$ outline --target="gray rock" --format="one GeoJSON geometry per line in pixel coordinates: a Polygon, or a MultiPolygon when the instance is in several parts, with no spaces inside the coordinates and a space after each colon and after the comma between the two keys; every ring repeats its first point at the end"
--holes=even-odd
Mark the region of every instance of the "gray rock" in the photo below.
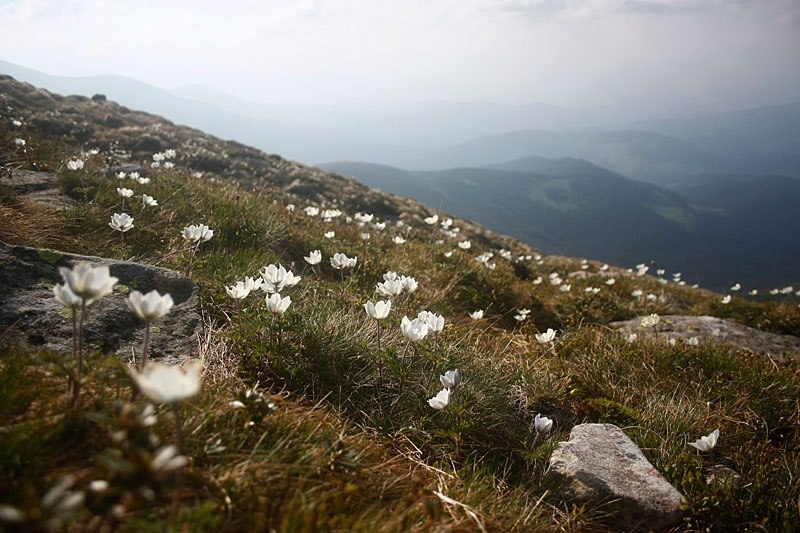
{"type": "Polygon", "coordinates": [[[577,500],[604,503],[603,509],[614,513],[614,530],[631,531],[663,530],[680,523],[683,497],[649,462],[638,447],[616,426],[609,424],[581,424],[572,429],[569,441],[560,443],[550,458],[550,474],[564,483],[577,500]]]}
{"type": "Polygon", "coordinates": [[[63,283],[58,269],[62,266],[71,266],[80,261],[86,261],[95,265],[108,265],[112,275],[120,279],[113,293],[88,306],[85,328],[86,346],[106,352],[114,352],[127,361],[132,360],[132,353],[140,355],[145,326],[126,306],[125,297],[132,289],[146,293],[153,289],[172,295],[175,304],[169,314],[151,326],[150,358],[174,362],[197,356],[198,343],[197,338],[202,322],[198,310],[197,287],[190,279],[172,270],[136,263],[5,244],[0,241],[0,331],[5,332],[3,337],[30,347],[44,348],[71,353],[72,347],[72,328],[71,311],[64,309],[53,296],[52,287],[57,283],[63,283]]]}
{"type": "MultiPolygon", "coordinates": [[[[743,351],[758,355],[767,355],[781,362],[795,361],[800,363],[800,337],[775,334],[755,329],[730,321],[708,316],[694,316],[669,315],[661,317],[657,328],[660,339],[674,338],[680,340],[686,340],[692,337],[697,337],[701,343],[726,344],[743,351]]],[[[641,337],[654,337],[653,328],[641,328],[641,318],[612,323],[611,326],[620,330],[625,334],[635,333],[641,337]]]]}

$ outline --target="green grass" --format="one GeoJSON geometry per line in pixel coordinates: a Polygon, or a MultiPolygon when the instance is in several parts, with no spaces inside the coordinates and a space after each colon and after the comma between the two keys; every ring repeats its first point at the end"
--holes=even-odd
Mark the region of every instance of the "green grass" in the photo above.
{"type": "MultiPolygon", "coordinates": [[[[365,531],[445,530],[534,531],[580,531],[613,528],[614,519],[600,507],[573,502],[546,474],[549,455],[576,423],[607,422],[619,425],[643,450],[646,456],[687,498],[683,530],[790,529],[797,519],[800,431],[800,380],[796,369],[720,347],[646,341],[627,343],[607,324],[648,313],[716,313],[772,331],[800,332],[800,315],[786,304],[747,302],[738,298],[729,306],[715,305],[720,296],[617,273],[617,283],[607,287],[599,274],[568,278],[567,273],[581,269],[577,260],[545,257],[545,264],[514,265],[496,255],[492,271],[473,261],[480,248],[444,257],[447,248],[432,244],[429,227],[412,228],[410,241],[401,247],[390,242],[395,231],[374,232],[366,245],[358,237],[361,229],[338,220],[328,224],[298,212],[285,211],[286,197],[255,195],[230,184],[199,180],[180,170],[150,172],[152,184],[134,188],[158,198],[159,208],[143,210],[134,197],[135,228],[123,239],[106,225],[112,213],[120,211],[119,182],[102,176],[103,163],[91,159],[83,172],[60,171],[60,186],[77,204],[57,213],[24,202],[0,186],[0,240],[146,262],[185,271],[189,260],[180,232],[184,225],[203,222],[215,230],[214,238],[200,246],[193,270],[204,315],[215,325],[204,353],[209,370],[202,394],[182,407],[190,463],[180,484],[174,476],[143,471],[158,447],[174,441],[172,413],[161,407],[154,427],[140,423],[145,399],[130,405],[130,381],[120,364],[98,353],[90,358],[91,377],[82,407],[68,411],[60,355],[24,351],[10,337],[0,340],[0,502],[30,512],[29,528],[42,527],[39,502],[46,491],[67,474],[75,475],[75,487],[88,492],[85,504],[71,520],[75,530],[104,525],[126,531],[162,530],[170,525],[190,530],[365,531]],[[288,292],[294,302],[285,316],[275,320],[266,310],[262,293],[250,296],[240,308],[227,296],[223,288],[273,262],[293,267],[304,279],[288,292]],[[386,270],[417,277],[420,290],[397,300],[382,326],[379,350],[376,326],[361,308],[386,270]],[[685,444],[717,428],[722,432],[716,459],[742,475],[739,487],[705,483],[711,463],[685,444]],[[409,347],[398,329],[403,314],[414,316],[423,308],[444,314],[448,324],[438,337],[409,347]],[[438,375],[456,367],[464,378],[450,409],[437,412],[426,403],[439,390],[438,375]],[[337,251],[358,257],[358,267],[342,277],[324,262],[337,251]],[[557,423],[550,438],[536,438],[529,428],[537,412],[553,417],[557,423]],[[256,386],[265,395],[261,403],[234,410],[229,403],[256,386]],[[538,345],[532,334],[551,326],[560,331],[553,347],[538,345]],[[656,304],[633,300],[629,293],[636,288],[663,296],[656,304]],[[302,258],[315,248],[325,256],[320,269],[312,270],[302,258]],[[546,281],[557,270],[573,289],[564,294],[546,281]],[[112,487],[100,495],[86,489],[94,479],[107,479],[112,487]],[[521,326],[512,318],[517,308],[531,308],[531,320],[521,326]],[[466,313],[487,308],[485,320],[473,323],[466,313]],[[596,297],[585,294],[586,287],[603,287],[596,297]],[[337,231],[333,241],[322,237],[327,228],[337,231]]],[[[37,151],[38,168],[57,168],[62,151],[37,151]]]]}

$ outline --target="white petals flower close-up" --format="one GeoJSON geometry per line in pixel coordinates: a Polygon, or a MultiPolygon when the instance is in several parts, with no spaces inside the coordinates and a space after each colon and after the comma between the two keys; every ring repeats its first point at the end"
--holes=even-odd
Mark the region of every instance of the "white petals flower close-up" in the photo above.
{"type": "Polygon", "coordinates": [[[535,338],[539,343],[544,344],[548,344],[554,342],[556,335],[556,331],[549,327],[545,333],[539,333],[535,334],[535,338]]]}
{"type": "Polygon", "coordinates": [[[460,373],[458,369],[454,370],[450,370],[446,371],[444,375],[440,375],[440,382],[445,389],[451,390],[455,388],[460,385],[461,381],[461,377],[460,373]]]}
{"type": "Polygon", "coordinates": [[[67,168],[70,170],[80,170],[84,168],[84,161],[80,159],[75,159],[77,160],[72,160],[67,163],[67,168]]]}
{"type": "Polygon", "coordinates": [[[427,336],[429,329],[428,325],[425,321],[418,318],[411,320],[406,316],[404,316],[401,322],[401,330],[405,338],[410,341],[415,343],[421,341],[427,336]]]}
{"type": "Polygon", "coordinates": [[[158,202],[153,197],[143,193],[142,198],[144,206],[150,207],[154,207],[158,206],[158,202]]]}
{"type": "Polygon", "coordinates": [[[292,287],[298,284],[302,278],[293,274],[281,265],[270,264],[261,269],[260,274],[263,281],[262,289],[269,294],[279,293],[286,287],[292,287]]]}
{"type": "Polygon", "coordinates": [[[654,313],[653,314],[643,317],[641,321],[641,327],[647,328],[651,327],[655,327],[660,321],[660,316],[654,313]]]}
{"type": "Polygon", "coordinates": [[[371,301],[367,301],[364,305],[364,308],[368,316],[374,319],[379,320],[385,319],[388,315],[391,309],[391,300],[382,301],[384,300],[379,300],[374,305],[371,301]]]}
{"type": "Polygon", "coordinates": [[[204,224],[194,225],[194,224],[183,228],[182,237],[187,241],[191,243],[198,243],[207,241],[213,237],[214,231],[204,224]]]}
{"type": "Polygon", "coordinates": [[[168,314],[174,304],[174,302],[170,294],[161,295],[157,290],[152,290],[144,295],[139,291],[132,291],[128,296],[126,303],[132,312],[140,319],[146,322],[150,322],[159,319],[168,314]]]}
{"type": "Polygon", "coordinates": [[[282,298],[280,294],[276,293],[266,296],[266,302],[268,311],[277,314],[282,315],[286,312],[288,308],[291,303],[291,298],[288,296],[282,298]]]}
{"type": "Polygon", "coordinates": [[[234,285],[225,287],[227,293],[230,298],[237,300],[241,300],[245,298],[250,294],[251,290],[244,281],[239,281],[234,285]]]}
{"type": "Polygon", "coordinates": [[[109,266],[92,267],[89,263],[81,262],[76,265],[71,269],[62,266],[59,270],[64,280],[68,283],[71,290],[74,294],[86,300],[87,305],[96,300],[111,293],[119,279],[110,275],[109,266]]]}
{"type": "Polygon", "coordinates": [[[111,218],[111,222],[109,224],[110,227],[115,230],[124,233],[128,231],[134,227],[133,223],[134,219],[126,213],[114,213],[111,218]]]}
{"type": "Polygon", "coordinates": [[[82,302],[81,298],[73,293],[68,284],[56,284],[53,288],[53,292],[57,300],[66,307],[72,309],[76,309],[80,307],[82,302]]]}
{"type": "Polygon", "coordinates": [[[322,259],[322,255],[320,250],[314,250],[309,253],[309,255],[304,257],[304,259],[308,264],[312,265],[316,265],[320,263],[322,259]]]}
{"type": "Polygon", "coordinates": [[[402,281],[395,279],[381,282],[376,285],[376,290],[379,295],[385,297],[390,298],[398,296],[402,294],[404,285],[402,281]]]}
{"type": "Polygon", "coordinates": [[[423,311],[418,314],[418,319],[424,321],[428,326],[429,332],[434,333],[438,333],[442,331],[444,326],[445,321],[444,317],[435,313],[428,311],[423,311]]]}
{"type": "Polygon", "coordinates": [[[702,452],[709,452],[715,448],[717,444],[720,432],[718,428],[708,435],[702,437],[694,442],[687,443],[691,446],[702,452]]]}
{"type": "Polygon", "coordinates": [[[134,192],[132,189],[124,188],[118,188],[116,189],[119,195],[120,196],[124,198],[129,198],[133,196],[134,192]]]}
{"type": "Polygon", "coordinates": [[[534,419],[534,428],[537,434],[549,435],[553,425],[553,420],[547,417],[537,414],[534,419]]]}
{"type": "Polygon", "coordinates": [[[432,398],[428,399],[428,404],[433,408],[439,410],[446,408],[449,404],[450,400],[450,392],[448,388],[443,388],[437,395],[432,398]]]}
{"type": "Polygon", "coordinates": [[[201,388],[202,380],[203,365],[201,361],[196,360],[179,365],[171,365],[159,363],[150,363],[140,372],[132,369],[131,374],[139,388],[148,398],[160,403],[171,404],[188,399],[198,394],[201,388]]]}
{"type": "Polygon", "coordinates": [[[330,263],[333,268],[339,270],[346,268],[354,268],[357,262],[357,258],[348,258],[345,254],[341,253],[335,253],[330,259],[330,263]]]}
{"type": "Polygon", "coordinates": [[[484,311],[482,310],[477,310],[469,314],[470,318],[477,321],[483,319],[484,315],[484,311]]]}

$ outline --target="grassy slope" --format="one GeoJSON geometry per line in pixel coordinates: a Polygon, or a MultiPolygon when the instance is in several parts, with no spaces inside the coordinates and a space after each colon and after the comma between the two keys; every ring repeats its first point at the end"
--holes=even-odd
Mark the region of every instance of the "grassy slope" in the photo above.
{"type": "MultiPolygon", "coordinates": [[[[797,455],[800,383],[796,370],[717,347],[625,342],[605,326],[612,320],[653,312],[717,313],[777,331],[799,331],[800,319],[794,304],[753,304],[736,298],[731,306],[720,306],[716,295],[613,272],[618,282],[609,287],[591,263],[587,279],[571,278],[572,291],[563,294],[549,284],[532,285],[531,277],[579,270],[578,260],[546,256],[543,265],[510,263],[497,257],[493,272],[472,260],[482,249],[443,256],[452,246],[436,247],[428,227],[414,226],[404,246],[391,244],[392,232],[374,232],[367,246],[358,239],[359,228],[340,221],[329,223],[285,211],[279,191],[268,197],[223,184],[192,178],[186,170],[152,171],[153,184],[133,188],[157,197],[161,208],[140,213],[124,244],[105,224],[118,207],[117,182],[101,177],[102,163],[94,157],[83,172],[59,171],[62,188],[79,203],[60,213],[32,205],[0,187],[0,241],[145,261],[182,270],[187,265],[179,230],[186,224],[203,222],[215,229],[215,237],[203,246],[194,272],[210,331],[202,349],[209,369],[202,395],[184,407],[188,454],[192,460],[180,498],[180,521],[197,530],[410,530],[581,530],[614,527],[601,505],[577,506],[546,480],[545,471],[550,451],[580,421],[606,421],[621,425],[662,473],[688,497],[685,528],[787,528],[796,523],[800,461],[797,455]],[[291,292],[293,307],[275,323],[259,297],[252,295],[241,310],[226,297],[223,286],[278,260],[305,277],[291,292]],[[397,303],[384,327],[379,350],[375,330],[361,308],[387,269],[416,276],[421,289],[397,303]],[[720,427],[718,461],[734,467],[745,480],[738,488],[706,485],[701,476],[711,463],[684,444],[720,427]],[[399,332],[400,317],[425,308],[444,314],[448,324],[439,338],[409,351],[399,332]],[[324,264],[319,275],[304,267],[302,257],[318,247],[326,258],[338,251],[359,256],[358,269],[342,278],[324,264]],[[452,411],[433,411],[425,401],[438,391],[437,375],[457,367],[465,377],[452,411]],[[277,409],[250,427],[255,410],[232,410],[227,403],[257,383],[277,409]],[[537,411],[555,417],[557,431],[548,439],[535,439],[528,427],[537,411]],[[559,328],[559,341],[550,349],[536,343],[532,333],[547,326],[559,328]],[[518,328],[511,316],[517,307],[532,308],[534,320],[518,328]],[[628,296],[637,287],[662,296],[651,305],[628,296]],[[484,322],[474,323],[465,314],[477,308],[489,308],[484,322]],[[603,286],[601,293],[591,298],[582,291],[587,286],[603,286]],[[321,237],[327,229],[336,229],[335,241],[321,237]],[[444,503],[434,490],[461,503],[444,503]]],[[[73,473],[82,489],[93,479],[111,479],[113,488],[105,496],[92,496],[76,519],[82,528],[106,522],[128,530],[160,530],[169,519],[173,478],[131,479],[114,470],[112,432],[131,423],[127,379],[120,365],[97,354],[90,364],[93,373],[82,408],[65,414],[64,379],[57,367],[65,359],[55,354],[22,352],[5,336],[0,367],[0,501],[29,509],[62,475],[73,473]],[[151,486],[155,499],[142,498],[141,482],[151,486]],[[127,511],[116,518],[110,511],[121,500],[127,511]]],[[[0,131],[4,164],[57,168],[79,148],[26,129],[14,130],[3,120],[0,131]],[[29,139],[24,157],[12,141],[17,135],[29,139]]],[[[170,413],[163,409],[152,432],[166,442],[172,441],[170,413]]]]}

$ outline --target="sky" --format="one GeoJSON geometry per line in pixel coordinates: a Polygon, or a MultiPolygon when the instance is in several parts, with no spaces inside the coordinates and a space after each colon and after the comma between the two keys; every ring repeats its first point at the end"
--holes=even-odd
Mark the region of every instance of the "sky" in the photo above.
{"type": "Polygon", "coordinates": [[[223,3],[200,0],[0,0],[0,59],[62,77],[119,73],[167,89],[196,84],[262,103],[352,104],[356,103],[453,101],[513,104],[540,102],[572,107],[650,107],[690,112],[731,110],[800,100],[800,0],[227,0],[223,3]]]}

